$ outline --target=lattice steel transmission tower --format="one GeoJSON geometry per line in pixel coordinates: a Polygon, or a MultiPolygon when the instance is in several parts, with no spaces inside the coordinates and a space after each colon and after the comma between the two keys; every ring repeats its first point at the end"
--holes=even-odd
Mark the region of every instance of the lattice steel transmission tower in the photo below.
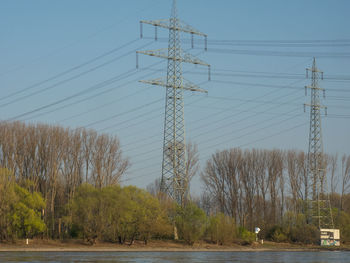
{"type": "Polygon", "coordinates": [[[312,68],[307,68],[306,73],[307,79],[309,71],[311,74],[311,86],[305,86],[305,93],[307,96],[307,89],[311,89],[311,104],[303,104],[310,107],[310,125],[309,136],[308,159],[308,174],[312,184],[312,199],[308,206],[308,216],[310,216],[312,221],[317,224],[320,229],[328,228],[333,229],[334,227],[330,203],[329,197],[327,191],[327,185],[325,161],[324,157],[322,136],[321,115],[321,109],[325,109],[327,115],[327,108],[321,104],[320,95],[321,90],[323,93],[323,97],[325,97],[325,90],[319,87],[318,83],[319,79],[323,79],[323,72],[316,67],[316,61],[314,57],[312,68]]]}
{"type": "Polygon", "coordinates": [[[172,10],[170,19],[166,19],[150,21],[140,21],[141,36],[142,38],[142,24],[149,24],[155,26],[156,38],[157,40],[157,28],[161,27],[169,30],[169,35],[168,48],[155,50],[139,51],[136,53],[163,58],[168,60],[167,67],[167,77],[150,80],[141,80],[141,82],[154,85],[159,85],[166,88],[166,99],[164,128],[163,151],[161,186],[161,191],[167,194],[176,201],[179,205],[183,206],[188,194],[188,184],[186,166],[187,159],[186,150],[184,112],[184,101],[183,94],[184,90],[194,91],[207,93],[207,91],[201,89],[194,84],[184,79],[182,75],[182,62],[202,65],[208,67],[209,78],[210,80],[210,65],[181,49],[180,32],[190,33],[192,38],[192,46],[193,44],[193,35],[201,36],[205,38],[205,50],[207,46],[207,35],[178,19],[176,0],[173,0],[172,10]]]}

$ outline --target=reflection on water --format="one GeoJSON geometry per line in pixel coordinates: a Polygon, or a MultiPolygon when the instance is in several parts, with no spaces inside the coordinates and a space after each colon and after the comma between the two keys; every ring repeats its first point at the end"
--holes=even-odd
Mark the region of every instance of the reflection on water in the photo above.
{"type": "Polygon", "coordinates": [[[323,251],[321,252],[0,252],[0,262],[105,262],[134,262],[138,263],[145,262],[176,262],[180,263],[197,262],[254,262],[278,263],[282,262],[287,263],[318,263],[341,262],[350,262],[350,252],[333,252],[323,251]]]}

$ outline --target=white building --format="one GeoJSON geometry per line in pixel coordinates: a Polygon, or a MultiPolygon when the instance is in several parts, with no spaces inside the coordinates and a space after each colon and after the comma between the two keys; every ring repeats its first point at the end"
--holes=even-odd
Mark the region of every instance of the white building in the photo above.
{"type": "Polygon", "coordinates": [[[340,233],[339,229],[320,229],[320,234],[321,246],[340,246],[340,233]]]}

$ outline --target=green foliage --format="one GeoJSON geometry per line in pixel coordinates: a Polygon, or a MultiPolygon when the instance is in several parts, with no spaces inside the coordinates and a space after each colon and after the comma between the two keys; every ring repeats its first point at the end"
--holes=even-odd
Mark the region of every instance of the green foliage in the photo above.
{"type": "Polygon", "coordinates": [[[276,226],[271,227],[268,231],[267,236],[266,234],[267,239],[268,239],[275,242],[284,242],[288,241],[288,237],[283,228],[280,226],[274,225],[276,226]]]}
{"type": "Polygon", "coordinates": [[[243,227],[239,227],[239,238],[243,241],[242,244],[245,245],[251,244],[255,241],[256,237],[255,233],[249,231],[245,228],[243,227]]]}
{"type": "Polygon", "coordinates": [[[12,238],[20,238],[33,237],[44,232],[46,226],[44,222],[41,218],[41,212],[44,207],[45,209],[45,201],[39,193],[35,192],[32,193],[16,184],[12,175],[11,172],[5,169],[0,169],[0,227],[1,231],[0,240],[12,238]]]}
{"type": "Polygon", "coordinates": [[[97,189],[90,185],[86,184],[80,187],[77,191],[73,201],[71,205],[72,215],[72,224],[74,225],[73,229],[79,230],[83,237],[92,242],[96,239],[101,230],[99,229],[101,217],[100,212],[101,207],[99,200],[99,193],[97,189]]]}
{"type": "Polygon", "coordinates": [[[0,168],[0,240],[6,240],[12,237],[11,219],[12,207],[16,199],[16,195],[14,189],[15,181],[14,183],[14,178],[10,171],[6,169],[0,168]]]}
{"type": "Polygon", "coordinates": [[[31,193],[27,190],[15,184],[14,192],[15,191],[17,199],[13,206],[13,210],[11,216],[12,222],[12,226],[13,230],[17,233],[17,237],[22,238],[31,237],[35,236],[44,232],[46,228],[45,222],[41,219],[41,212],[44,207],[45,209],[45,201],[38,192],[31,193]]]}
{"type": "Polygon", "coordinates": [[[147,243],[147,240],[153,236],[157,236],[168,235],[171,233],[171,225],[164,211],[162,211],[160,206],[159,201],[146,191],[139,189],[135,187],[126,187],[124,190],[125,194],[130,200],[134,206],[133,213],[133,217],[135,221],[134,228],[136,230],[131,238],[138,236],[147,243]]]}
{"type": "Polygon", "coordinates": [[[131,245],[136,238],[141,239],[146,243],[151,237],[163,235],[171,230],[171,226],[168,221],[166,215],[161,208],[158,200],[145,191],[132,186],[121,188],[117,186],[113,186],[97,189],[90,185],[82,185],[78,190],[71,204],[72,218],[71,222],[72,228],[93,245],[97,239],[106,241],[124,243],[128,240],[131,245]]]}
{"type": "Polygon", "coordinates": [[[315,225],[309,224],[307,224],[305,215],[304,214],[300,214],[294,215],[291,213],[287,214],[285,218],[289,218],[285,220],[283,231],[288,236],[288,240],[299,243],[308,244],[319,244],[320,233],[318,229],[315,225]]]}
{"type": "Polygon", "coordinates": [[[194,203],[189,202],[184,208],[178,207],[178,210],[176,220],[176,226],[179,232],[180,238],[184,240],[188,244],[192,245],[198,240],[202,237],[205,231],[206,216],[204,211],[196,206],[194,203]]]}
{"type": "Polygon", "coordinates": [[[209,225],[207,231],[211,241],[221,245],[228,244],[233,242],[235,237],[236,237],[236,228],[235,224],[234,219],[221,213],[219,213],[216,215],[211,217],[209,221],[209,225]]]}
{"type": "Polygon", "coordinates": [[[340,237],[342,242],[346,243],[350,243],[350,214],[347,213],[343,211],[337,212],[339,211],[334,211],[333,214],[336,215],[335,218],[335,224],[340,230],[340,237]]]}
{"type": "Polygon", "coordinates": [[[320,233],[317,227],[311,224],[306,224],[302,226],[292,227],[290,235],[291,241],[306,244],[319,244],[320,234],[320,233]]]}

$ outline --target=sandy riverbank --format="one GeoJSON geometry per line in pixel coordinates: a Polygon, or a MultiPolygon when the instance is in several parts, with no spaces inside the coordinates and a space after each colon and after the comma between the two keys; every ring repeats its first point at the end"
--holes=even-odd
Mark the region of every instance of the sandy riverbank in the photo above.
{"type": "Polygon", "coordinates": [[[235,252],[242,251],[308,251],[331,250],[341,250],[350,251],[350,246],[343,246],[339,248],[331,248],[315,246],[309,246],[293,244],[283,243],[264,242],[264,245],[256,243],[248,246],[243,246],[236,244],[222,246],[213,244],[201,243],[197,243],[192,246],[189,246],[179,242],[165,241],[151,241],[146,245],[140,242],[135,243],[132,246],[109,243],[98,243],[92,246],[85,243],[79,240],[60,241],[44,240],[38,239],[40,240],[29,240],[29,244],[27,246],[24,240],[20,240],[15,243],[0,243],[0,251],[24,251],[63,252],[109,252],[113,251],[126,252],[152,252],[156,251],[163,252],[201,252],[206,251],[210,252],[219,251],[231,251],[235,252]]]}

